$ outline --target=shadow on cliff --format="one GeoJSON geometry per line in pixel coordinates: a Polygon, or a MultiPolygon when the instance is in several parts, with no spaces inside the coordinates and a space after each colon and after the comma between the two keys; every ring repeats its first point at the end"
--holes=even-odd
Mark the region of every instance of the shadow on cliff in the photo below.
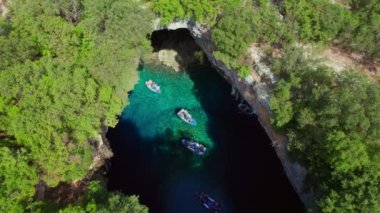
{"type": "Polygon", "coordinates": [[[192,64],[197,63],[197,59],[194,57],[194,53],[201,50],[192,37],[187,29],[182,28],[175,30],[162,30],[154,31],[151,36],[151,41],[153,49],[153,52],[158,52],[161,50],[173,50],[178,53],[175,58],[176,62],[180,65],[181,70],[185,69],[192,65],[192,64]]]}
{"type": "Polygon", "coordinates": [[[238,102],[230,95],[231,87],[218,73],[209,66],[193,66],[187,71],[194,83],[193,93],[195,93],[208,116],[208,134],[216,144],[213,151],[205,162],[204,167],[207,169],[211,169],[217,170],[215,179],[227,183],[227,194],[231,200],[235,205],[233,206],[234,212],[253,212],[258,209],[264,209],[269,212],[274,211],[280,211],[303,212],[304,210],[300,201],[291,186],[284,172],[281,164],[274,150],[270,145],[270,140],[257,120],[255,116],[248,116],[239,112],[237,108],[238,102]]]}

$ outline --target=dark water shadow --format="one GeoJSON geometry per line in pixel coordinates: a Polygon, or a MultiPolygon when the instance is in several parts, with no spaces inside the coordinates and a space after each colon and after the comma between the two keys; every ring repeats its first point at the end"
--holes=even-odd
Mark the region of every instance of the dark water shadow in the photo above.
{"type": "Polygon", "coordinates": [[[199,160],[185,149],[169,128],[163,133],[152,138],[142,138],[137,127],[129,119],[121,120],[115,128],[110,128],[107,134],[107,138],[112,142],[111,145],[114,155],[111,160],[111,168],[108,174],[108,189],[121,191],[128,195],[136,194],[140,196],[140,202],[150,207],[150,212],[161,212],[165,207],[166,202],[162,194],[165,189],[166,185],[172,177],[176,176],[176,172],[191,170],[194,163],[199,160]]]}
{"type": "Polygon", "coordinates": [[[213,150],[204,163],[204,168],[214,170],[215,180],[218,180],[226,189],[226,193],[232,204],[233,212],[254,212],[262,209],[266,212],[277,212],[281,211],[298,212],[304,212],[303,206],[297,195],[291,186],[289,181],[284,173],[283,168],[274,150],[270,145],[270,140],[254,115],[249,117],[238,112],[237,106],[238,102],[230,95],[231,87],[219,74],[210,67],[206,66],[194,66],[187,71],[194,83],[194,91],[208,116],[208,134],[216,144],[213,150]]]}
{"type": "Polygon", "coordinates": [[[119,190],[129,195],[132,194],[139,194],[141,203],[149,204],[153,209],[160,208],[160,202],[157,198],[158,194],[159,178],[152,178],[146,181],[146,177],[152,176],[153,171],[152,170],[154,162],[153,162],[151,157],[153,154],[153,149],[145,144],[141,143],[142,137],[138,134],[138,130],[134,124],[127,120],[120,121],[114,129],[110,128],[106,136],[111,142],[111,147],[114,154],[111,160],[111,168],[108,177],[108,189],[113,190],[119,190]],[[150,192],[142,194],[141,191],[150,192]]]}

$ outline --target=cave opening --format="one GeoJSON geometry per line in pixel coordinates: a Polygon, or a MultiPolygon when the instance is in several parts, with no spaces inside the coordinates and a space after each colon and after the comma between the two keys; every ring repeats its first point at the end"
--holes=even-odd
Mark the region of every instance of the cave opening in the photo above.
{"type": "Polygon", "coordinates": [[[140,80],[129,97],[130,104],[125,108],[116,127],[109,130],[107,136],[114,154],[108,176],[108,189],[119,190],[128,195],[139,194],[141,202],[149,207],[151,212],[208,212],[202,206],[197,193],[205,192],[221,203],[222,212],[253,212],[258,210],[272,212],[284,211],[303,212],[303,207],[298,197],[292,188],[264,130],[254,116],[248,116],[240,112],[237,107],[238,102],[230,95],[231,87],[210,65],[206,60],[202,62],[195,57],[201,50],[187,29],[153,31],[151,38],[154,55],[163,50],[173,50],[175,54],[169,54],[169,58],[177,62],[180,71],[176,72],[161,66],[147,64],[140,68],[140,80]],[[180,143],[180,137],[191,135],[197,140],[206,145],[208,152],[206,156],[195,156],[180,143]],[[188,126],[176,117],[175,110],[185,106],[199,122],[197,127],[188,126]],[[158,95],[150,93],[143,82],[152,78],[162,87],[162,93],[158,95]]]}
{"type": "Polygon", "coordinates": [[[200,47],[198,46],[188,30],[184,28],[182,28],[175,30],[162,30],[154,31],[151,36],[151,42],[153,49],[153,60],[163,63],[159,60],[166,60],[164,59],[172,60],[174,59],[179,66],[179,70],[187,70],[193,65],[199,63],[206,65],[209,65],[206,60],[199,61],[199,54],[203,53],[200,47]],[[174,57],[170,57],[170,53],[174,54],[174,57]],[[166,59],[165,56],[169,56],[166,59]]]}

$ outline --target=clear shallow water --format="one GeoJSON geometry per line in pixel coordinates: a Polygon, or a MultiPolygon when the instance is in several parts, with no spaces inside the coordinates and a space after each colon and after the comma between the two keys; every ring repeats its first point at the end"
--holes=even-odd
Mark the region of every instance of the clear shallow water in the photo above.
{"type": "Polygon", "coordinates": [[[176,73],[158,68],[144,68],[140,70],[140,81],[130,95],[130,104],[125,109],[116,128],[109,131],[108,135],[114,154],[112,165],[109,175],[109,190],[121,190],[128,194],[139,194],[142,202],[150,207],[151,212],[185,213],[190,212],[207,212],[200,204],[197,193],[202,191],[209,194],[221,203],[223,212],[251,212],[263,209],[267,212],[280,211],[303,212],[302,205],[292,189],[274,152],[269,144],[269,140],[255,118],[240,114],[236,107],[237,102],[229,95],[231,88],[217,73],[207,66],[197,66],[186,72],[176,73]],[[184,136],[191,137],[207,146],[209,151],[206,156],[196,156],[182,146],[179,139],[184,136]],[[199,124],[195,128],[183,122],[175,114],[181,108],[187,108],[199,124]],[[161,86],[162,94],[154,94],[147,89],[144,82],[150,78],[161,86]]]}
{"type": "MultiPolygon", "coordinates": [[[[199,141],[211,148],[213,144],[207,133],[207,124],[208,117],[202,107],[197,95],[198,91],[194,87],[194,83],[185,72],[176,73],[172,71],[150,71],[143,68],[140,72],[140,82],[136,86],[130,97],[131,101],[129,106],[122,114],[120,121],[128,120],[132,122],[138,127],[144,127],[139,129],[139,133],[143,139],[153,138],[160,135],[177,141],[177,138],[187,136],[199,141]],[[196,127],[191,126],[179,119],[176,114],[182,108],[186,108],[192,115],[196,119],[197,123],[196,127]],[[147,88],[144,83],[147,79],[153,79],[161,88],[161,94],[152,93],[147,88]]],[[[173,144],[167,144],[170,148],[173,144]]]]}

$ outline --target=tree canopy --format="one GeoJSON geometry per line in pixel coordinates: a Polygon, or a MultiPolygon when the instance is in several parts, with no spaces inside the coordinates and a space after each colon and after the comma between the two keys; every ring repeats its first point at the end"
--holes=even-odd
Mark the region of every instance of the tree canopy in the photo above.
{"type": "MultiPolygon", "coordinates": [[[[126,94],[132,89],[138,78],[136,69],[139,62],[151,49],[147,36],[150,32],[155,11],[160,17],[163,25],[178,19],[189,19],[208,25],[217,48],[214,55],[243,76],[250,75],[250,65],[246,58],[248,48],[255,42],[279,45],[285,50],[283,58],[271,61],[273,69],[280,78],[271,95],[272,124],[287,134],[290,141],[289,150],[308,167],[311,182],[317,186],[319,206],[323,212],[378,212],[380,208],[379,194],[380,176],[379,136],[380,124],[380,87],[353,71],[334,72],[330,69],[304,57],[300,51],[291,48],[296,41],[338,45],[351,51],[361,51],[372,57],[380,57],[380,5],[378,0],[356,0],[331,2],[327,0],[307,1],[288,0],[284,1],[255,0],[251,1],[233,0],[153,0],[149,3],[132,0],[11,0],[9,18],[0,17],[0,211],[5,212],[39,211],[44,205],[34,201],[35,187],[41,181],[49,187],[55,187],[61,182],[73,182],[85,176],[93,159],[93,144],[103,125],[116,126],[118,115],[127,103],[126,94]]],[[[116,192],[108,192],[96,182],[91,182],[85,201],[60,208],[62,212],[147,212],[146,207],[139,205],[136,196],[126,197],[116,192]]]]}
{"type": "Polygon", "coordinates": [[[267,42],[272,43],[283,42],[288,43],[293,38],[290,38],[284,24],[281,21],[276,8],[272,7],[267,0],[259,0],[261,1],[247,2],[244,4],[238,4],[227,7],[221,15],[219,20],[212,29],[212,37],[217,49],[214,53],[216,57],[224,62],[230,67],[236,70],[240,76],[244,77],[250,74],[250,65],[246,62],[245,57],[251,44],[257,42],[267,42]]]}
{"type": "MultiPolygon", "coordinates": [[[[93,158],[93,142],[101,130],[101,125],[115,126],[117,117],[127,103],[127,92],[132,89],[137,79],[137,66],[141,57],[151,50],[147,36],[151,30],[152,14],[149,9],[144,9],[139,1],[130,1],[112,0],[104,1],[82,0],[58,1],[38,0],[12,0],[9,20],[2,19],[0,37],[0,163],[1,170],[0,175],[0,211],[21,210],[33,206],[34,187],[41,180],[50,187],[54,187],[60,182],[71,182],[83,178],[87,173],[93,158]]],[[[129,202],[136,203],[133,197],[127,199],[116,193],[106,205],[114,205],[114,209],[127,207],[129,202]]]]}
{"type": "Polygon", "coordinates": [[[334,42],[350,50],[355,50],[363,52],[376,57],[380,56],[379,48],[380,42],[380,9],[379,2],[375,0],[353,0],[344,5],[338,3],[334,4],[327,0],[312,1],[300,0],[302,1],[288,0],[282,4],[282,10],[285,17],[285,22],[300,38],[305,40],[326,43],[334,42]]]}
{"type": "Polygon", "coordinates": [[[140,204],[137,196],[126,196],[121,193],[117,192],[109,192],[103,187],[99,181],[90,181],[86,195],[84,199],[81,203],[73,204],[59,210],[60,213],[69,213],[73,212],[82,213],[93,213],[97,212],[108,213],[118,212],[135,213],[148,213],[148,208],[145,206],[140,204]]]}
{"type": "Polygon", "coordinates": [[[305,163],[311,179],[320,195],[317,200],[322,212],[376,212],[380,210],[380,175],[379,171],[380,164],[378,160],[380,156],[379,148],[380,128],[380,86],[375,83],[370,83],[366,77],[360,75],[356,72],[348,70],[341,73],[335,73],[330,69],[304,57],[299,50],[289,49],[286,53],[284,58],[275,60],[272,67],[282,78],[275,88],[271,97],[270,105],[273,113],[272,124],[286,132],[289,138],[289,150],[300,160],[305,163]]]}
{"type": "Polygon", "coordinates": [[[176,19],[191,19],[199,22],[206,23],[211,25],[215,23],[218,14],[221,13],[224,8],[227,8],[233,5],[239,4],[243,1],[239,0],[152,0],[151,6],[152,10],[159,14],[161,19],[161,24],[168,24],[172,22],[176,19]]]}

